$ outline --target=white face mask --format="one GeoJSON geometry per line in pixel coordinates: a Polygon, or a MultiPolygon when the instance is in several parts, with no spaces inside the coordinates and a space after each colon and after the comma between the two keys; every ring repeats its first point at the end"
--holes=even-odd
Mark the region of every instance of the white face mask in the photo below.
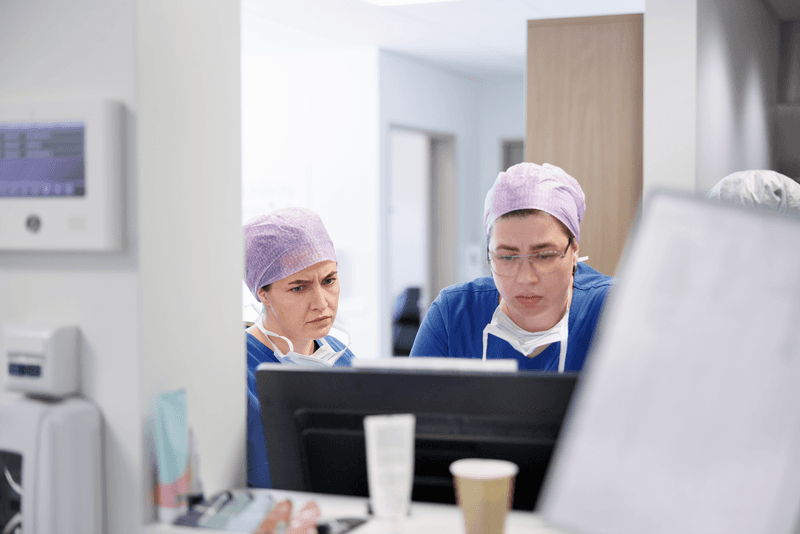
{"type": "Polygon", "coordinates": [[[267,330],[263,325],[263,321],[265,317],[263,311],[255,323],[257,327],[264,335],[272,346],[274,354],[284,363],[288,363],[302,366],[321,367],[332,367],[337,360],[342,356],[349,346],[351,339],[350,333],[337,326],[337,330],[344,332],[348,337],[348,341],[345,347],[341,351],[335,352],[330,346],[327,341],[323,339],[317,340],[319,347],[312,355],[305,355],[294,352],[293,347],[293,343],[287,338],[267,330]],[[284,355],[271,340],[270,336],[281,338],[288,343],[289,351],[284,355]]]}
{"type": "Polygon", "coordinates": [[[499,304],[494,313],[491,321],[485,328],[483,332],[483,360],[487,359],[488,334],[491,334],[506,341],[516,350],[526,356],[532,353],[536,348],[556,342],[561,342],[558,371],[560,373],[564,373],[568,335],[569,307],[560,321],[550,329],[542,332],[530,332],[516,325],[502,310],[499,304]]]}

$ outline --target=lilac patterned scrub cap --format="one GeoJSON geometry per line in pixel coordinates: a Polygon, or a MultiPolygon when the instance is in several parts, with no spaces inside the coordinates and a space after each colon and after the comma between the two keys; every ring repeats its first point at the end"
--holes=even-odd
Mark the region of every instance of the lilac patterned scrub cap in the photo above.
{"type": "Polygon", "coordinates": [[[336,261],[334,246],[319,216],[311,210],[305,208],[293,207],[278,210],[269,214],[255,218],[245,224],[246,273],[245,282],[258,301],[257,293],[259,288],[285,278],[319,262],[327,260],[336,261]]]}
{"type": "Polygon", "coordinates": [[[488,240],[490,230],[495,220],[509,212],[524,209],[537,209],[550,214],[565,224],[575,237],[576,242],[580,241],[579,226],[585,211],[585,196],[578,182],[559,167],[545,163],[541,166],[531,163],[520,163],[499,174],[492,187],[487,194],[485,202],[485,231],[488,240]]]}

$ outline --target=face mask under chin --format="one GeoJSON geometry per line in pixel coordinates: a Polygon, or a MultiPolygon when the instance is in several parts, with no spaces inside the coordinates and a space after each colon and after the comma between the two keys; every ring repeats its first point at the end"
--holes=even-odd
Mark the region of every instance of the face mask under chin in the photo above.
{"type": "Polygon", "coordinates": [[[559,373],[564,371],[568,338],[569,307],[568,306],[562,318],[550,329],[540,332],[529,332],[516,325],[502,310],[502,304],[498,304],[491,321],[483,330],[483,361],[487,359],[488,338],[490,334],[507,342],[517,351],[525,356],[529,355],[538,348],[556,342],[561,342],[558,369],[559,373]]]}
{"type": "Polygon", "coordinates": [[[276,357],[283,363],[312,367],[332,367],[339,358],[343,355],[350,343],[350,336],[348,332],[339,327],[336,329],[348,335],[348,342],[342,350],[337,352],[333,350],[325,339],[316,340],[319,347],[312,355],[305,355],[294,352],[294,348],[291,340],[268,330],[263,326],[264,314],[262,312],[255,324],[272,346],[272,349],[276,357]],[[283,340],[288,344],[289,350],[286,354],[282,353],[270,338],[271,336],[279,338],[283,340]]]}

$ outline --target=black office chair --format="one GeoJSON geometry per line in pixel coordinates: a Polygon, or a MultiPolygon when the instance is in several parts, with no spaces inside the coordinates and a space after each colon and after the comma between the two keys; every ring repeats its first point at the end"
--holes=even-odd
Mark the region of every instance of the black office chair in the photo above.
{"type": "Polygon", "coordinates": [[[419,303],[421,295],[421,287],[408,287],[398,296],[394,304],[392,313],[393,329],[393,356],[409,356],[411,349],[421,322],[419,303]]]}

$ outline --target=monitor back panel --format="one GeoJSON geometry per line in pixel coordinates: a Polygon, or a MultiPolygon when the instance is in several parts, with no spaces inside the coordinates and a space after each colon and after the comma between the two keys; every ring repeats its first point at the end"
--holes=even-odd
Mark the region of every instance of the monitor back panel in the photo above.
{"type": "Polygon", "coordinates": [[[533,509],[577,379],[576,375],[541,373],[502,374],[433,372],[411,373],[338,369],[319,371],[282,368],[257,371],[257,377],[273,488],[359,496],[368,496],[363,416],[377,414],[410,413],[416,414],[414,484],[412,497],[414,501],[455,503],[455,496],[449,466],[454,460],[470,457],[507,459],[521,467],[515,483],[514,509],[533,509]]]}

